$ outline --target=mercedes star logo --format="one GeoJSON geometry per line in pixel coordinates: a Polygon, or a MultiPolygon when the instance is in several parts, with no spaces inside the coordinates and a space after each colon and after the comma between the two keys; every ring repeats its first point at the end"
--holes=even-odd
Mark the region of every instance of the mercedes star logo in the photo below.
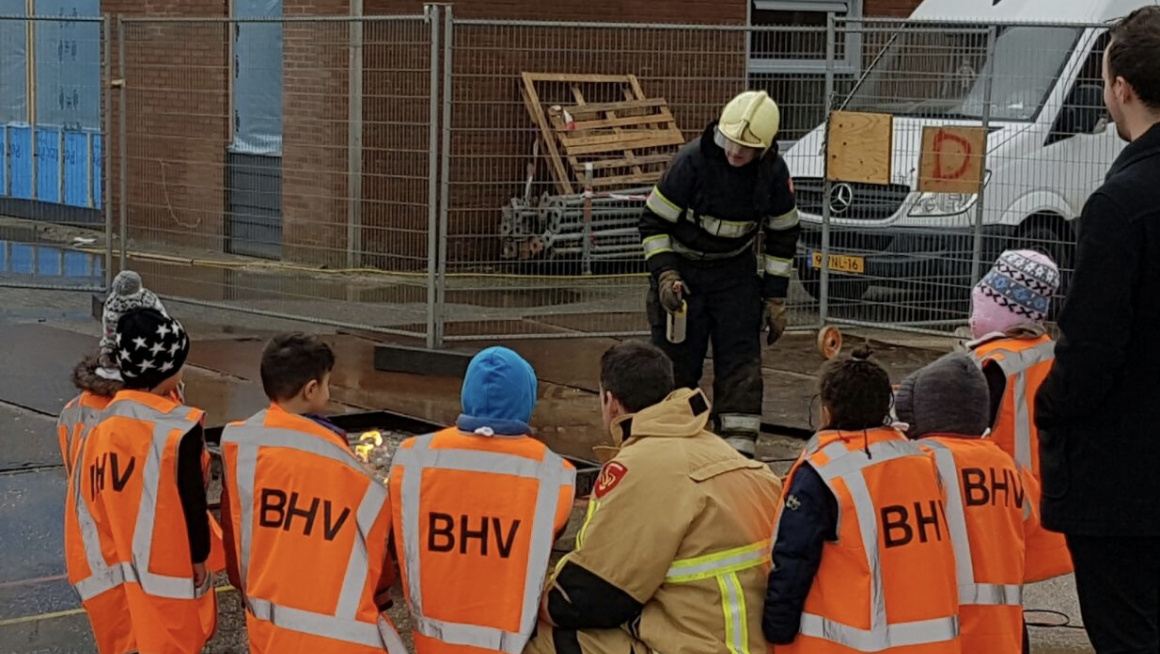
{"type": "Polygon", "coordinates": [[[832,213],[836,215],[841,215],[849,210],[853,202],[853,189],[851,185],[846,183],[842,183],[833,187],[830,194],[830,208],[832,213]]]}

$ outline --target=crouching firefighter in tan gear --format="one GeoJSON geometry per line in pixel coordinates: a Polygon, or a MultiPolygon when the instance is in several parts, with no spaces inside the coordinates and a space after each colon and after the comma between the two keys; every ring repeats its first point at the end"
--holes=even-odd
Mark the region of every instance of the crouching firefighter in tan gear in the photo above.
{"type": "Polygon", "coordinates": [[[672,365],[664,353],[650,344],[629,341],[616,345],[604,354],[600,365],[603,418],[620,450],[603,468],[593,490],[586,519],[576,539],[576,549],[560,561],[546,586],[537,630],[524,652],[539,654],[648,654],[652,652],[692,654],[764,654],[768,649],[761,630],[761,614],[770,560],[775,508],[779,502],[781,483],[763,463],[744,458],[706,428],[711,408],[700,390],[673,389],[672,365]]]}
{"type": "Polygon", "coordinates": [[[728,102],[718,122],[711,123],[701,136],[688,143],[671,161],[663,177],[650,194],[639,225],[645,257],[651,276],[647,308],[653,342],[672,358],[677,387],[697,388],[701,379],[704,359],[711,342],[714,361],[714,413],[716,432],[745,456],[754,456],[763,402],[760,334],[768,328],[767,345],[772,345],[786,329],[786,296],[800,229],[791,179],[787,167],[779,155],[775,139],[779,126],[779,108],[765,92],[747,91],[728,102]],[[764,255],[759,266],[754,260],[754,243],[759,233],[764,237],[764,255]],[[680,326],[671,335],[668,324],[673,318],[684,323],[682,340],[680,326]]]}

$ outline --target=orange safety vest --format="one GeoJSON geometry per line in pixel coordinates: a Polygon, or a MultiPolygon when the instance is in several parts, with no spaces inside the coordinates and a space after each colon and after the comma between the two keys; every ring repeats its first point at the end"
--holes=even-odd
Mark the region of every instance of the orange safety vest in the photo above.
{"type": "Polygon", "coordinates": [[[84,390],[81,394],[66,404],[59,415],[57,423],[58,440],[66,473],[71,476],[72,469],[77,457],[80,446],[90,430],[98,424],[102,412],[113,399],[84,390]]]}
{"type": "Polygon", "coordinates": [[[406,654],[405,647],[388,617],[380,613],[374,600],[375,587],[389,559],[390,504],[386,488],[362,467],[342,438],[314,422],[274,405],[245,421],[227,424],[222,436],[224,478],[229,497],[230,530],[246,607],[250,652],[310,651],[316,654],[406,654]]]}
{"type": "MultiPolygon", "coordinates": [[[[945,494],[932,458],[894,429],[881,428],[862,432],[825,431],[814,436],[791,471],[785,487],[792,488],[792,478],[803,463],[810,463],[837,500],[839,515],[836,541],[825,543],[819,569],[805,601],[799,635],[792,644],[776,646],[778,654],[838,654],[888,651],[909,654],[960,654],[954,551],[945,516],[945,494]]],[[[774,543],[785,506],[784,502],[779,510],[774,543]]]]}
{"type": "Polygon", "coordinates": [[[208,574],[204,585],[195,588],[188,537],[176,480],[178,447],[182,437],[201,422],[204,412],[146,392],[121,390],[105,410],[102,420],[89,434],[82,445],[69,485],[70,509],[65,525],[74,534],[65,540],[69,578],[88,613],[102,654],[139,650],[153,654],[192,654],[200,651],[216,629],[217,605],[208,574]]]}
{"type": "Polygon", "coordinates": [[[407,439],[394,454],[389,482],[395,506],[393,518],[397,546],[402,555],[402,575],[418,654],[455,653],[488,651],[521,654],[534,629],[555,534],[566,526],[574,495],[575,469],[538,440],[524,436],[478,436],[450,428],[431,435],[407,439]]]}
{"type": "Polygon", "coordinates": [[[1025,570],[1025,521],[1030,520],[1033,510],[1023,479],[1030,472],[1015,465],[1011,457],[989,440],[934,436],[922,439],[919,444],[933,454],[947,491],[946,518],[954,547],[959,593],[963,652],[1019,653],[1022,646],[1022,593],[1025,570]]]}
{"type": "MultiPolygon", "coordinates": [[[[1035,339],[1001,338],[984,342],[974,347],[972,353],[980,367],[992,362],[1000,367],[1007,379],[1003,401],[990,438],[1015,459],[1018,465],[1031,471],[1036,480],[1040,480],[1038,432],[1034,422],[1035,408],[1035,397],[1053,365],[1055,342],[1045,335],[1035,339]]],[[[1036,582],[1071,573],[1073,566],[1064,535],[1039,529],[1028,535],[1026,582],[1036,582]]],[[[1036,507],[1040,501],[1038,484],[1035,484],[1031,500],[1036,507]]]]}

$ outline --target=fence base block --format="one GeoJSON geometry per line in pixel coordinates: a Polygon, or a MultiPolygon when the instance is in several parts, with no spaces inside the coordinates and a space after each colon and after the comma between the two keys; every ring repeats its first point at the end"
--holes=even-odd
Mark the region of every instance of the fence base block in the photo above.
{"type": "Polygon", "coordinates": [[[464,377],[473,354],[459,351],[436,350],[392,344],[377,344],[374,351],[374,367],[375,371],[413,374],[433,376],[464,377]]]}

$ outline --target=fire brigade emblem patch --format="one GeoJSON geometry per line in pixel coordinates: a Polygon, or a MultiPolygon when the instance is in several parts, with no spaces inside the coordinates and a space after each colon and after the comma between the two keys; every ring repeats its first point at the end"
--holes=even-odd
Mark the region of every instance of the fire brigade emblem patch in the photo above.
{"type": "Polygon", "coordinates": [[[616,487],[628,472],[627,467],[618,462],[613,461],[606,464],[601,471],[593,490],[594,496],[598,499],[602,498],[608,493],[616,487]]]}

